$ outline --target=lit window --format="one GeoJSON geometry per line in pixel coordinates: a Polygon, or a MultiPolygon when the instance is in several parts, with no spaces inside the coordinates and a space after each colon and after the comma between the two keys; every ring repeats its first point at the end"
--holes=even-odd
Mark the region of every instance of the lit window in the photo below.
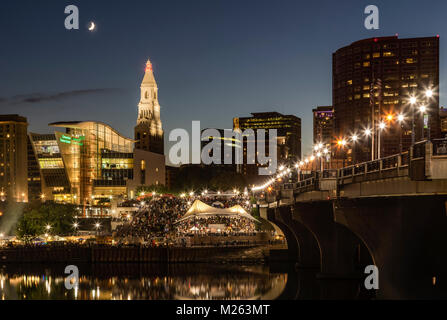
{"type": "Polygon", "coordinates": [[[146,169],[146,165],[145,160],[141,160],[141,170],[145,170],[146,169]]]}

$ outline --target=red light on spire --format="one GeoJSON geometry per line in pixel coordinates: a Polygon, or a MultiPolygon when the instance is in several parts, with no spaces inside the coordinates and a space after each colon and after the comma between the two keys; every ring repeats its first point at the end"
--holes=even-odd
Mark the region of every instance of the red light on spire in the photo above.
{"type": "Polygon", "coordinates": [[[150,61],[149,60],[146,64],[145,72],[149,72],[148,71],[152,72],[153,70],[152,65],[150,61]]]}
{"type": "Polygon", "coordinates": [[[438,38],[441,36],[438,34],[435,36],[438,38]]]}
{"type": "Polygon", "coordinates": [[[374,42],[378,42],[378,38],[374,38],[374,42]]]}

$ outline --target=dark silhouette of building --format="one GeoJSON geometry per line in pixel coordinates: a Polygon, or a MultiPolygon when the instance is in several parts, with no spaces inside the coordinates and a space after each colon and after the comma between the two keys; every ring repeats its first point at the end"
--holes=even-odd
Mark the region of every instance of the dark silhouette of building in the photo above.
{"type": "Polygon", "coordinates": [[[233,135],[233,129],[209,129],[203,129],[201,133],[201,152],[208,152],[209,158],[214,162],[210,163],[204,163],[202,157],[202,163],[216,167],[223,166],[227,169],[237,171],[237,154],[242,148],[242,142],[238,138],[233,135]],[[217,135],[212,135],[204,136],[205,130],[216,130],[217,135]]]}
{"type": "Polygon", "coordinates": [[[334,130],[333,126],[334,114],[332,106],[319,106],[311,111],[313,111],[313,139],[314,143],[321,143],[325,145],[330,145],[334,138],[334,133],[333,135],[334,130]]]}
{"type": "Polygon", "coordinates": [[[26,118],[15,114],[9,115],[0,115],[0,191],[1,199],[19,202],[28,202],[28,197],[27,168],[28,164],[27,135],[27,128],[28,124],[26,118]]]}
{"type": "MultiPolygon", "coordinates": [[[[372,138],[363,137],[362,133],[367,128],[376,128],[374,140],[375,150],[378,146],[378,125],[382,122],[387,126],[381,133],[381,157],[398,153],[400,149],[407,150],[412,143],[412,122],[414,110],[415,128],[414,133],[416,142],[428,137],[430,128],[430,137],[434,138],[440,136],[439,117],[439,97],[437,93],[439,82],[439,37],[433,37],[400,39],[396,36],[360,40],[338,50],[333,55],[333,103],[335,115],[335,134],[338,139],[346,139],[348,143],[339,154],[347,158],[348,162],[357,162],[371,160],[372,138]],[[427,106],[426,126],[423,130],[424,115],[416,108],[423,104],[427,106]],[[357,133],[361,139],[355,143],[350,142],[349,137],[357,133]],[[434,94],[430,99],[426,99],[424,92],[429,89],[433,90],[434,94]],[[418,101],[416,105],[410,105],[409,101],[411,96],[417,97],[418,101]],[[399,114],[405,115],[402,122],[396,120],[399,114]]],[[[379,155],[377,150],[374,155],[379,155]]]]}
{"type": "Polygon", "coordinates": [[[176,180],[178,173],[180,169],[179,167],[171,166],[166,166],[165,169],[166,170],[165,175],[166,173],[165,179],[166,177],[165,185],[168,190],[173,190],[175,187],[176,180]]]}
{"type": "Polygon", "coordinates": [[[269,153],[269,143],[268,129],[277,129],[277,165],[285,163],[294,163],[301,159],[301,119],[293,115],[286,115],[276,112],[261,112],[259,113],[252,113],[252,117],[242,117],[233,119],[233,129],[243,131],[249,129],[253,130],[255,136],[252,138],[248,137],[243,139],[243,163],[238,169],[246,178],[249,183],[256,183],[265,180],[265,176],[258,175],[260,165],[257,160],[255,164],[247,164],[247,143],[248,139],[254,139],[257,145],[257,130],[262,129],[266,130],[265,146],[267,156],[269,153]]]}

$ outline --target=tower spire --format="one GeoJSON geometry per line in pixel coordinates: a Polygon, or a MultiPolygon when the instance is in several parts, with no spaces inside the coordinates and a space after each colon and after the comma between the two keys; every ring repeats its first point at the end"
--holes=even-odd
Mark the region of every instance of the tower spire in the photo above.
{"type": "Polygon", "coordinates": [[[135,128],[135,132],[136,148],[158,153],[163,154],[163,133],[162,124],[160,116],[160,106],[158,100],[158,87],[154,77],[152,64],[150,60],[147,60],[145,68],[145,73],[140,87],[141,91],[140,96],[140,101],[138,105],[138,112],[137,125],[135,128]]]}

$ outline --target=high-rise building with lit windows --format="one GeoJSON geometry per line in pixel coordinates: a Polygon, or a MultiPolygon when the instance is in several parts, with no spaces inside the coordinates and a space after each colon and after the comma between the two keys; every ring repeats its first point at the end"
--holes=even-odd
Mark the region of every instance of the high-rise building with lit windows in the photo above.
{"type": "Polygon", "coordinates": [[[276,112],[260,112],[258,113],[252,113],[252,117],[247,117],[233,118],[233,130],[239,130],[243,132],[248,129],[252,129],[256,136],[250,137],[245,137],[241,143],[243,150],[243,164],[239,166],[238,171],[244,175],[249,183],[256,183],[265,180],[265,176],[258,176],[259,163],[253,164],[247,163],[247,143],[248,139],[253,139],[257,149],[257,139],[256,134],[257,130],[262,129],[266,130],[265,147],[266,154],[269,154],[269,138],[268,133],[269,129],[276,129],[277,133],[276,141],[277,149],[277,161],[279,164],[288,162],[293,163],[301,159],[301,119],[294,115],[286,115],[276,112]]]}
{"type": "Polygon", "coordinates": [[[357,142],[348,144],[343,151],[338,150],[338,154],[347,158],[348,162],[357,162],[371,160],[372,138],[361,136],[365,129],[376,127],[374,140],[375,144],[375,156],[378,156],[378,125],[381,121],[386,125],[380,136],[380,157],[399,153],[400,149],[407,150],[412,143],[412,133],[413,111],[414,115],[415,128],[414,133],[416,142],[429,137],[434,138],[440,136],[439,113],[439,36],[431,37],[400,39],[396,36],[360,40],[338,50],[333,55],[333,105],[335,114],[334,133],[337,139],[346,139],[355,134],[362,138],[357,142]],[[411,96],[417,97],[417,104],[410,105],[409,100],[411,96]],[[429,89],[433,91],[433,96],[427,99],[425,92],[429,89]],[[423,113],[418,110],[421,105],[426,106],[427,112],[423,113]],[[405,119],[401,122],[397,120],[401,113],[405,119]]]}
{"type": "Polygon", "coordinates": [[[16,202],[27,202],[28,198],[27,149],[27,130],[28,124],[26,118],[15,114],[9,115],[0,115],[0,199],[16,202]]]}
{"type": "Polygon", "coordinates": [[[313,114],[313,143],[322,143],[325,145],[330,145],[334,138],[333,134],[334,130],[333,125],[334,127],[333,119],[334,121],[334,112],[332,106],[319,106],[312,110],[313,114]]]}

